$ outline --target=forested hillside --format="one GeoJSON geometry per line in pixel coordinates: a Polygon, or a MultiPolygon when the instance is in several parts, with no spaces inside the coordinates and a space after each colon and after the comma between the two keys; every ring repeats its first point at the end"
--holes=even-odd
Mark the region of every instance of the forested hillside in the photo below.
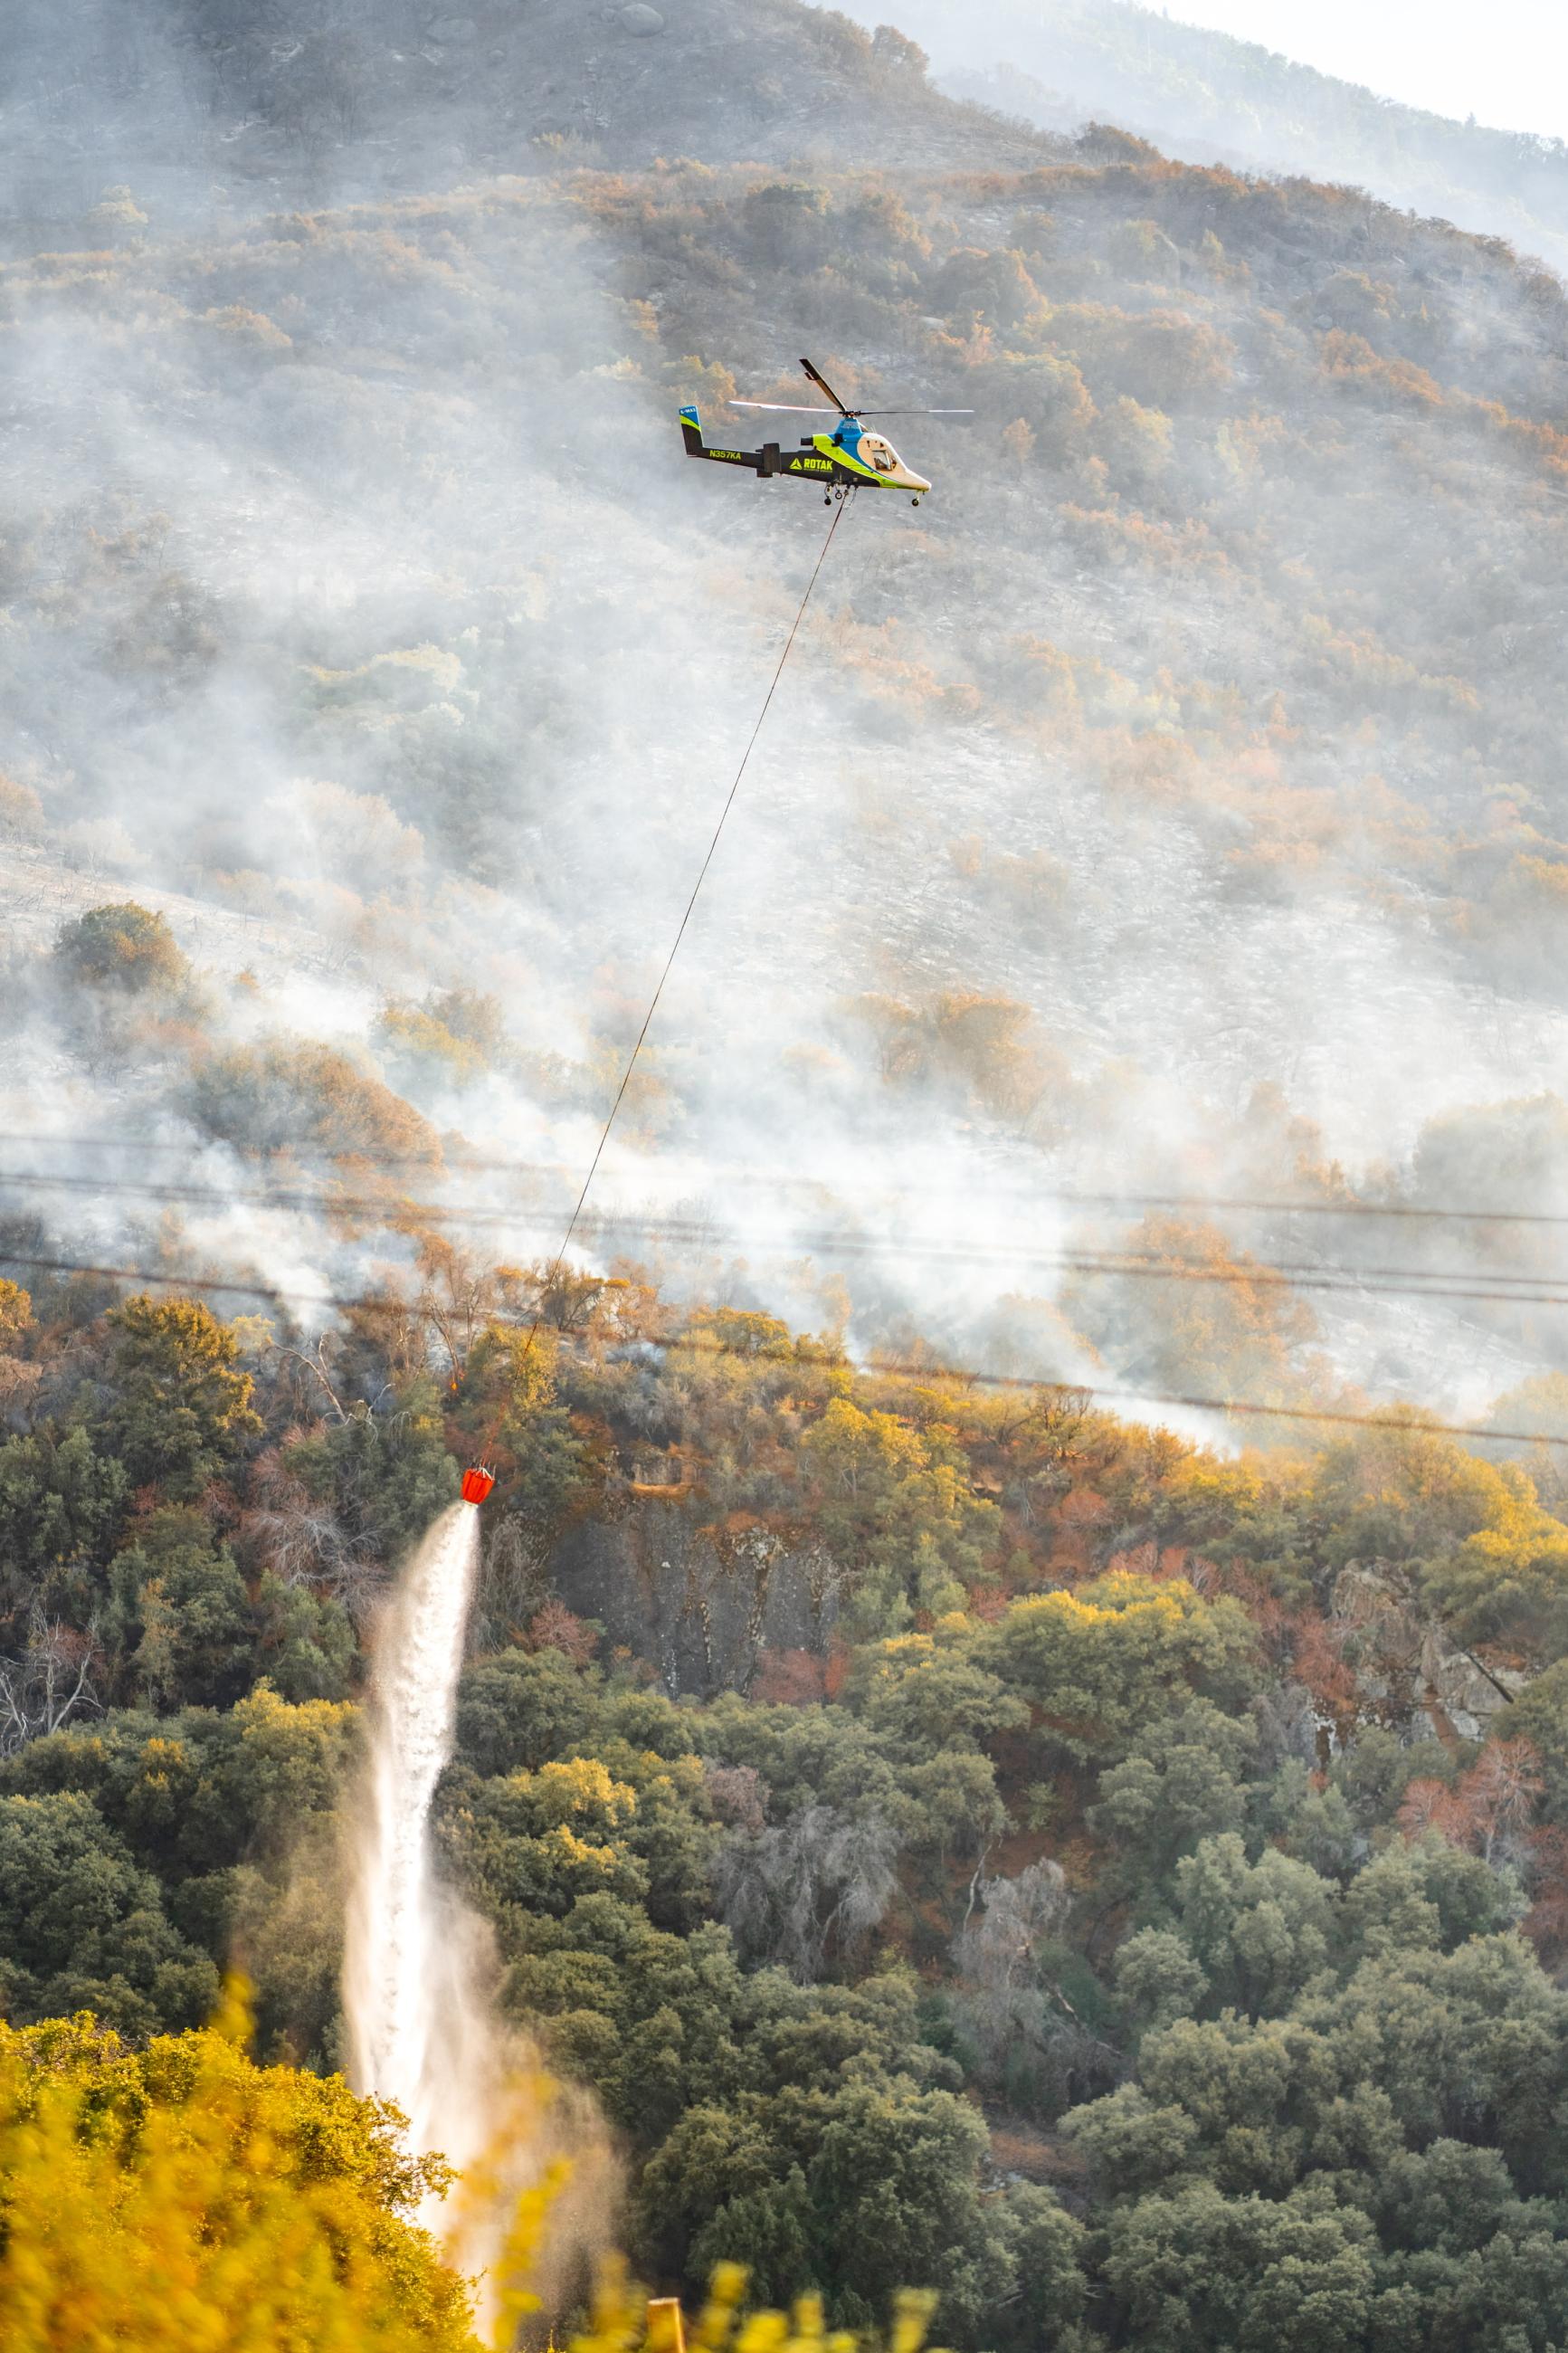
{"type": "Polygon", "coordinates": [[[460,2309],[406,2227],[419,2191],[374,2116],[237,2059],[222,1971],[249,1978],[258,2063],[329,2077],[347,2058],[338,1978],[371,1640],[399,1567],[481,1454],[498,1472],[437,1833],[443,1870],[488,1924],[497,2000],[604,2114],[626,2178],[616,2231],[642,2280],[676,2293],[739,2261],[765,2301],[818,2288],[836,2325],[880,2326],[900,2286],[937,2290],[936,2338],[963,2353],[1250,2349],[1544,2353],[1568,2340],[1568,1482],[1559,1224],[1568,1148],[1562,635],[1568,304],[1536,261],[1345,190],[1188,167],[1110,127],[1055,138],[944,99],[905,36],[777,0],[661,9],[279,10],[27,11],[5,66],[14,199],[1,277],[10,460],[0,492],[5,1064],[0,1093],[0,2170],[31,2164],[39,2076],[74,2087],[72,2198],[122,2198],[126,2113],[259,2132],[248,2280],[297,2186],[416,2290],[410,2318],[350,2263],[363,2343],[456,2345],[460,2309]],[[675,404],[799,396],[801,351],[866,404],[975,410],[891,427],[934,492],[844,517],[567,1262],[553,1255],[828,521],[795,487],[685,465],[675,404]],[[43,2025],[86,2009],[124,2042],[43,2025]]]}
{"type": "Polygon", "coordinates": [[[671,1315],[647,1289],[583,1286],[529,1361],[502,1312],[455,1365],[438,1304],[366,1295],[323,1372],[295,1349],[288,1327],[75,1280],[6,1295],[7,1383],[26,1427],[0,1450],[7,1609],[0,1972],[18,2023],[86,2007],[130,2037],[200,2023],[236,1951],[256,1981],[260,2056],[328,2068],[339,2060],[336,1810],[353,1743],[359,1631],[390,1561],[448,1495],[482,1426],[500,1431],[486,1578],[437,1822],[448,1869],[496,1928],[504,2005],[597,2094],[632,2162],[628,2240],[646,2275],[699,2285],[716,2259],[742,2260],[770,2297],[816,2281],[848,2323],[874,2321],[901,2282],[938,2286],[943,2335],[959,2347],[1243,2342],[1268,2325],[1289,2345],[1344,2344],[1546,2342],[1568,2319],[1559,2108],[1565,2084],[1562,1876],[1568,1535],[1526,1476],[1390,1420],[1312,1454],[1230,1464],[1048,1390],[997,1395],[856,1372],[761,1314],[671,1315]],[[584,1535],[614,1550],[601,1626],[584,1616],[584,1535]]]}
{"type": "MultiPolygon", "coordinates": [[[[792,491],[683,475],[667,402],[795,390],[788,353],[809,343],[858,396],[974,406],[976,428],[924,427],[937,491],[921,517],[856,514],[803,638],[811,672],[767,746],[639,1091],[642,1154],[606,1174],[607,1200],[692,1204],[742,1227],[724,1165],[788,1156],[845,1213],[845,1168],[885,1183],[920,1133],[967,1243],[977,1195],[1024,1257],[1063,1240],[1059,1219],[1004,1212],[1021,1187],[1546,1208],[1563,1166],[1559,623],[1564,305],[1556,281],[1490,246],[1337,193],[1167,165],[1111,136],[1022,172],[550,168],[555,149],[522,142],[529,173],[450,192],[207,226],[98,221],[99,243],[9,266],[20,385],[9,487],[12,905],[19,940],[46,948],[61,916],[127,892],[188,919],[186,952],[225,978],[216,1002],[166,1022],[102,1103],[69,1006],[17,970],[16,1131],[58,1126],[76,1137],[138,1126],[167,1151],[325,1134],[223,1106],[224,1087],[310,1039],[363,1058],[482,1156],[574,1164],[656,959],[655,912],[675,906],[816,521],[792,491]],[[497,1000],[482,1038],[430,1012],[468,991],[497,1000]],[[691,691],[663,698],[671,663],[690,659],[691,691]],[[731,1024],[763,1043],[737,1065],[731,1024]]],[[[1478,1407],[1558,1349],[1551,1321],[1360,1302],[1324,1315],[1344,1374],[1478,1407]]],[[[850,1293],[863,1335],[913,1326],[973,1361],[973,1293],[941,1283],[906,1240],[850,1293]]],[[[1333,1261],[1548,1271],[1527,1230],[1406,1229],[1404,1250],[1347,1220],[1333,1261]]],[[[1327,1229],[1226,1219],[1234,1244],[1310,1265],[1327,1229]]],[[[775,1262],[764,1303],[812,1322],[823,1311],[775,1262]]],[[[94,1204],[100,1255],[125,1234],[125,1202],[94,1204]]],[[[785,1216],[762,1240],[792,1264],[801,1220],[785,1216]]],[[[254,1247],[231,1217],[213,1246],[254,1247]]]]}

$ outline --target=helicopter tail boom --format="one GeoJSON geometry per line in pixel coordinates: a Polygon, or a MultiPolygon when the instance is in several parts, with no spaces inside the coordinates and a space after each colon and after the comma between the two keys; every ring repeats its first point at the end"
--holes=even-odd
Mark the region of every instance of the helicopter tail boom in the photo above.
{"type": "Polygon", "coordinates": [[[700,415],[695,406],[684,406],[679,412],[686,454],[691,458],[742,467],[766,478],[795,470],[782,454],[779,443],[765,443],[761,449],[747,451],[706,445],[703,440],[700,415]]]}

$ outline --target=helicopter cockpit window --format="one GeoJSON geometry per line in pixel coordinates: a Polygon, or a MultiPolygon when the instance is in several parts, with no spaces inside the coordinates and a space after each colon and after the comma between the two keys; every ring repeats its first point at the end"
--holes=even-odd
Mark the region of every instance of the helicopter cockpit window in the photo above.
{"type": "Polygon", "coordinates": [[[878,439],[869,442],[869,454],[874,467],[879,472],[887,473],[893,471],[897,461],[890,447],[884,441],[878,439]]]}

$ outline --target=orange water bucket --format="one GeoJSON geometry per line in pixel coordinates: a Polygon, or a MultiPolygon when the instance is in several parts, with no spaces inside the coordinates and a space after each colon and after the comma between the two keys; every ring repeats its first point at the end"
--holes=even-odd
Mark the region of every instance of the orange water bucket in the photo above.
{"type": "Polygon", "coordinates": [[[461,1493],[464,1500],[472,1504],[480,1504],[489,1497],[495,1484],[494,1475],[485,1467],[476,1465],[465,1469],[461,1482],[461,1493]]]}

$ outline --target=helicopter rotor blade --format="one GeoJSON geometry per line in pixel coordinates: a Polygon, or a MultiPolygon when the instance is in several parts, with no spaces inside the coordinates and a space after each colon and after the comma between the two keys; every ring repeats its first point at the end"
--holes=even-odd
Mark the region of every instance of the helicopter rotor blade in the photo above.
{"type": "MultiPolygon", "coordinates": [[[[841,418],[861,418],[867,417],[973,417],[976,412],[972,408],[900,407],[870,409],[851,408],[843,404],[809,362],[802,360],[802,364],[807,374],[834,401],[837,413],[841,418]]],[[[723,404],[736,408],[763,410],[773,413],[824,416],[835,413],[817,406],[736,398],[731,398],[723,404]]]]}
{"type": "Polygon", "coordinates": [[[826,396],[842,416],[849,416],[857,413],[847,406],[820,373],[808,359],[802,358],[801,364],[807,376],[826,396]]]}

